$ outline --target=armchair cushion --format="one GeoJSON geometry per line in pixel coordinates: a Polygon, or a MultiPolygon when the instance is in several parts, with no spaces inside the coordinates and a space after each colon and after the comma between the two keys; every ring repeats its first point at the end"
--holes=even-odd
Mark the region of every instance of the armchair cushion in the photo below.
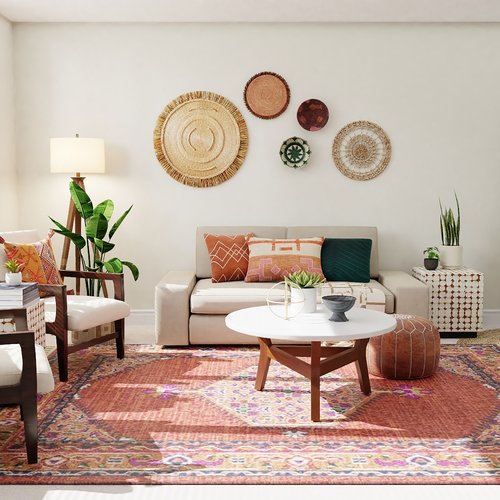
{"type": "Polygon", "coordinates": [[[62,284],[63,282],[58,269],[51,243],[51,239],[52,233],[49,233],[46,239],[29,243],[19,243],[4,241],[2,237],[0,241],[3,245],[8,259],[14,259],[20,263],[24,264],[22,271],[22,277],[24,282],[36,282],[42,284],[62,284]]]}
{"type": "MultiPolygon", "coordinates": [[[[109,298],[85,296],[67,295],[67,304],[68,330],[79,331],[88,329],[125,318],[130,315],[130,306],[123,301],[109,298]]],[[[45,318],[46,322],[51,323],[55,322],[56,312],[56,303],[54,297],[49,297],[44,299],[45,309],[45,318]]]]}
{"type": "MultiPolygon", "coordinates": [[[[23,364],[20,345],[14,344],[0,345],[0,387],[3,387],[20,384],[23,364]]],[[[54,380],[51,368],[46,355],[45,351],[42,346],[35,344],[35,352],[37,368],[37,393],[48,393],[54,389],[54,380]]]]}

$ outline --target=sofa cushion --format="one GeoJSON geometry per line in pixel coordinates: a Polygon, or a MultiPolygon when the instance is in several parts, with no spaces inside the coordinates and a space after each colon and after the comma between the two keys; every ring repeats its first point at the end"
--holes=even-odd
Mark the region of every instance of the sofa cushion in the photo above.
{"type": "Polygon", "coordinates": [[[249,256],[248,245],[248,239],[254,234],[250,233],[249,234],[229,235],[204,234],[205,241],[209,254],[211,267],[212,281],[215,282],[240,281],[244,279],[247,273],[249,256]]]}
{"type": "Polygon", "coordinates": [[[370,282],[370,259],[372,244],[372,239],[352,238],[326,238],[321,249],[321,264],[325,278],[329,281],[342,281],[366,283],[370,282]]]}
{"type": "Polygon", "coordinates": [[[196,237],[196,274],[197,278],[207,278],[211,277],[211,267],[208,253],[204,238],[204,233],[231,235],[253,233],[255,237],[270,238],[286,238],[286,228],[277,226],[205,226],[197,228],[196,237]]]}
{"type": "Polygon", "coordinates": [[[289,238],[305,238],[315,236],[322,236],[326,238],[366,238],[372,240],[372,247],[370,263],[370,276],[374,279],[378,279],[379,269],[378,249],[377,236],[377,228],[368,226],[298,226],[294,227],[288,227],[286,237],[289,238]]]}
{"type": "Polygon", "coordinates": [[[300,239],[271,239],[250,237],[248,241],[249,253],[248,271],[244,281],[254,282],[279,281],[292,272],[303,270],[319,274],[323,279],[323,273],[321,267],[321,249],[324,237],[315,237],[300,239]]]}
{"type": "MultiPolygon", "coordinates": [[[[214,283],[209,279],[201,279],[196,284],[190,297],[191,313],[198,314],[224,315],[242,308],[265,305],[268,292],[277,283],[267,282],[246,282],[240,281],[236,282],[214,283]]],[[[352,295],[357,298],[357,306],[365,307],[390,313],[394,312],[394,298],[392,294],[375,280],[371,280],[370,283],[330,283],[318,289],[318,301],[322,295],[334,294],[352,295]]],[[[277,287],[269,294],[273,298],[280,298],[284,295],[282,287],[277,287]]]]}
{"type": "MultiPolygon", "coordinates": [[[[238,281],[218,283],[213,283],[211,279],[201,279],[196,284],[191,295],[191,312],[194,314],[227,314],[242,308],[265,305],[267,296],[270,289],[277,283],[267,282],[260,283],[258,282],[247,283],[243,281],[238,281]]],[[[272,293],[272,297],[281,297],[284,293],[279,286],[272,293]]]]}

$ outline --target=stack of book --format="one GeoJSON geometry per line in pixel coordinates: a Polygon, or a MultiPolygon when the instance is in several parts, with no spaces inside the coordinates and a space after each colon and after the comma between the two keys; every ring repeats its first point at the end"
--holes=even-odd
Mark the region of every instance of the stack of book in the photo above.
{"type": "Polygon", "coordinates": [[[38,286],[37,283],[22,283],[18,286],[10,286],[3,282],[0,282],[0,308],[9,308],[28,307],[39,300],[38,286]]]}

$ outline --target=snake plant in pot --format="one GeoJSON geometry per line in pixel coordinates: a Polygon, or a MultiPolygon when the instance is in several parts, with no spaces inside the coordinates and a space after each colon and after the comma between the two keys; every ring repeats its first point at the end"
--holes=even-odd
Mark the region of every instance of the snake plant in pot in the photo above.
{"type": "Polygon", "coordinates": [[[442,245],[439,248],[440,260],[442,268],[453,269],[458,268],[462,266],[463,258],[463,249],[460,243],[461,217],[460,212],[460,207],[457,195],[455,192],[456,212],[456,216],[451,208],[443,207],[440,199],[440,229],[442,245]]]}
{"type": "MultiPolygon", "coordinates": [[[[86,192],[79,186],[75,182],[71,181],[69,186],[71,197],[76,209],[84,222],[85,232],[85,237],[73,232],[57,221],[49,217],[52,222],[57,226],[54,231],[70,239],[79,250],[82,268],[87,271],[121,273],[127,267],[136,281],[139,276],[139,271],[136,265],[129,261],[122,260],[116,257],[108,258],[108,253],[114,249],[115,245],[111,240],[131,210],[131,206],[111,225],[110,221],[114,211],[114,203],[109,198],[95,206],[86,192]]],[[[101,289],[101,280],[86,279],[85,283],[87,295],[99,296],[101,289]]]]}

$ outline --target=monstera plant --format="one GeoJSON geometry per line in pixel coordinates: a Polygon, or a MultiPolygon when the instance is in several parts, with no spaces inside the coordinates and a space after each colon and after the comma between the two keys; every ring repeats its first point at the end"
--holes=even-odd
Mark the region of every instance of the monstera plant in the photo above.
{"type": "MultiPolygon", "coordinates": [[[[49,217],[52,222],[57,226],[54,231],[70,239],[79,250],[82,268],[86,271],[121,273],[126,266],[131,272],[135,281],[139,278],[139,271],[136,265],[131,262],[120,259],[116,257],[108,258],[107,254],[113,250],[115,246],[111,241],[116,232],[133,207],[131,206],[111,225],[110,221],[114,211],[114,204],[110,198],[94,206],[87,192],[71,180],[69,188],[72,200],[76,209],[84,222],[85,232],[85,237],[73,232],[62,224],[49,217]]],[[[99,295],[101,288],[101,280],[87,279],[85,281],[87,295],[99,295]]]]}

